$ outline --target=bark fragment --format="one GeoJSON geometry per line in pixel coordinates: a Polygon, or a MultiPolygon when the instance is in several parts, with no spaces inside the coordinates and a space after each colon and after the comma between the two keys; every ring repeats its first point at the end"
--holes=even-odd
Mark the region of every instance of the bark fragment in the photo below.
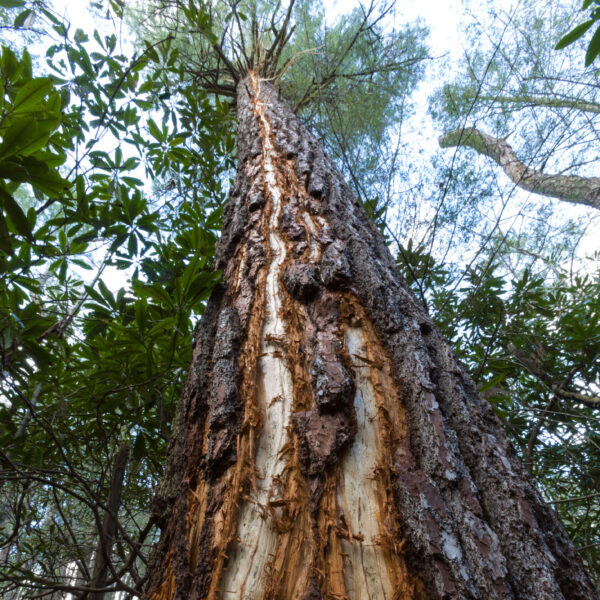
{"type": "Polygon", "coordinates": [[[302,302],[308,302],[319,292],[319,285],[315,268],[310,265],[299,263],[293,263],[287,267],[283,276],[283,282],[289,294],[294,298],[302,302]]]}

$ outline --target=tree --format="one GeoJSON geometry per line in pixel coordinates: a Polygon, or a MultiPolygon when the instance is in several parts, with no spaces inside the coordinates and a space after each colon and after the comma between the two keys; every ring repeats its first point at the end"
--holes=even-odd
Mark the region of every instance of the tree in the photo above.
{"type": "Polygon", "coordinates": [[[540,170],[531,169],[518,158],[509,144],[503,139],[495,138],[484,133],[473,127],[455,130],[442,136],[439,141],[441,148],[449,148],[463,146],[472,148],[479,153],[492,159],[501,167],[514,184],[534,193],[568,202],[577,203],[600,209],[600,177],[583,177],[575,175],[547,174],[540,170]]]}
{"type": "Polygon", "coordinates": [[[435,112],[446,132],[439,140],[441,148],[468,147],[491,159],[504,170],[512,184],[540,195],[596,208],[600,206],[600,183],[592,166],[595,160],[594,150],[597,139],[595,128],[600,107],[597,96],[597,69],[578,71],[572,67],[580,48],[572,47],[559,54],[547,41],[566,24],[572,13],[572,5],[556,2],[543,18],[537,15],[535,3],[516,12],[495,11],[491,26],[496,37],[489,31],[487,43],[470,32],[475,41],[465,55],[462,73],[450,84],[446,84],[437,96],[435,112]],[[515,143],[507,142],[511,136],[515,143]]]}
{"type": "Polygon", "coordinates": [[[228,67],[237,86],[238,168],[216,257],[225,279],[211,296],[197,335],[193,359],[169,447],[167,469],[157,495],[154,515],[163,532],[151,562],[148,599],[217,597],[220,591],[253,598],[389,597],[584,598],[597,597],[574,548],[552,510],[543,503],[493,413],[399,273],[379,231],[373,226],[329,158],[267,80],[274,76],[257,60],[253,69],[228,67]]]}

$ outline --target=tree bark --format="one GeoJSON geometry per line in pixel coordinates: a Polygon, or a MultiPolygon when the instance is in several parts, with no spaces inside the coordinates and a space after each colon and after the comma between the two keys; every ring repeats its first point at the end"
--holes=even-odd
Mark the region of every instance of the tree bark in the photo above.
{"type": "MultiPolygon", "coordinates": [[[[129,443],[121,445],[115,457],[112,469],[110,485],[106,505],[108,509],[104,517],[95,554],[93,576],[90,587],[99,589],[105,587],[109,577],[109,567],[117,525],[117,518],[121,502],[121,497],[126,467],[129,460],[130,450],[129,443]]],[[[92,592],[89,597],[93,600],[104,600],[105,592],[92,592]]]]}
{"type": "Polygon", "coordinates": [[[321,147],[269,85],[250,76],[238,84],[238,173],[227,208],[216,260],[225,278],[209,301],[196,340],[192,365],[176,417],[165,474],[157,493],[153,514],[163,533],[151,559],[146,597],[152,600],[222,598],[257,599],[449,599],[590,600],[598,597],[556,515],[541,499],[494,414],[406,284],[384,242],[321,147]]]}
{"type": "Polygon", "coordinates": [[[502,167],[507,176],[518,186],[528,191],[567,202],[589,206],[600,210],[600,178],[594,177],[584,177],[572,175],[546,174],[540,171],[527,167],[523,162],[519,160],[511,146],[503,139],[492,137],[472,127],[470,128],[458,129],[442,136],[439,140],[440,147],[445,148],[464,146],[470,147],[493,160],[502,167]]]}

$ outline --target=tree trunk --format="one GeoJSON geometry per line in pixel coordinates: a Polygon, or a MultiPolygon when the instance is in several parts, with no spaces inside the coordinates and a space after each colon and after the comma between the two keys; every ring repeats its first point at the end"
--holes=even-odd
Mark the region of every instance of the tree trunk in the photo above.
{"type": "Polygon", "coordinates": [[[238,85],[238,173],[227,209],[216,261],[225,279],[209,301],[195,344],[193,361],[171,439],[167,467],[153,508],[163,534],[151,560],[146,597],[153,600],[220,598],[258,599],[459,599],[586,600],[598,598],[574,548],[552,509],[544,504],[493,413],[402,278],[382,238],[313,136],[309,133],[268,84],[249,77],[238,85]]]}

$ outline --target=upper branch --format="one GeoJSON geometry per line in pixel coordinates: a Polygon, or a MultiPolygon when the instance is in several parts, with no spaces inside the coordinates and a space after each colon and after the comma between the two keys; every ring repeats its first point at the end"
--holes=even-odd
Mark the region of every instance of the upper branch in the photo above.
{"type": "Polygon", "coordinates": [[[500,103],[505,103],[521,105],[523,107],[539,107],[575,109],[580,111],[600,114],[600,104],[589,101],[584,101],[578,98],[547,97],[535,95],[497,96],[488,96],[482,95],[479,99],[500,103]]]}
{"type": "Polygon", "coordinates": [[[488,157],[495,161],[515,184],[528,191],[572,203],[581,204],[595,208],[600,210],[600,178],[594,177],[584,177],[572,175],[552,175],[530,168],[519,160],[511,146],[503,139],[495,138],[484,133],[473,127],[453,131],[439,138],[440,147],[445,148],[467,146],[488,157]]]}

